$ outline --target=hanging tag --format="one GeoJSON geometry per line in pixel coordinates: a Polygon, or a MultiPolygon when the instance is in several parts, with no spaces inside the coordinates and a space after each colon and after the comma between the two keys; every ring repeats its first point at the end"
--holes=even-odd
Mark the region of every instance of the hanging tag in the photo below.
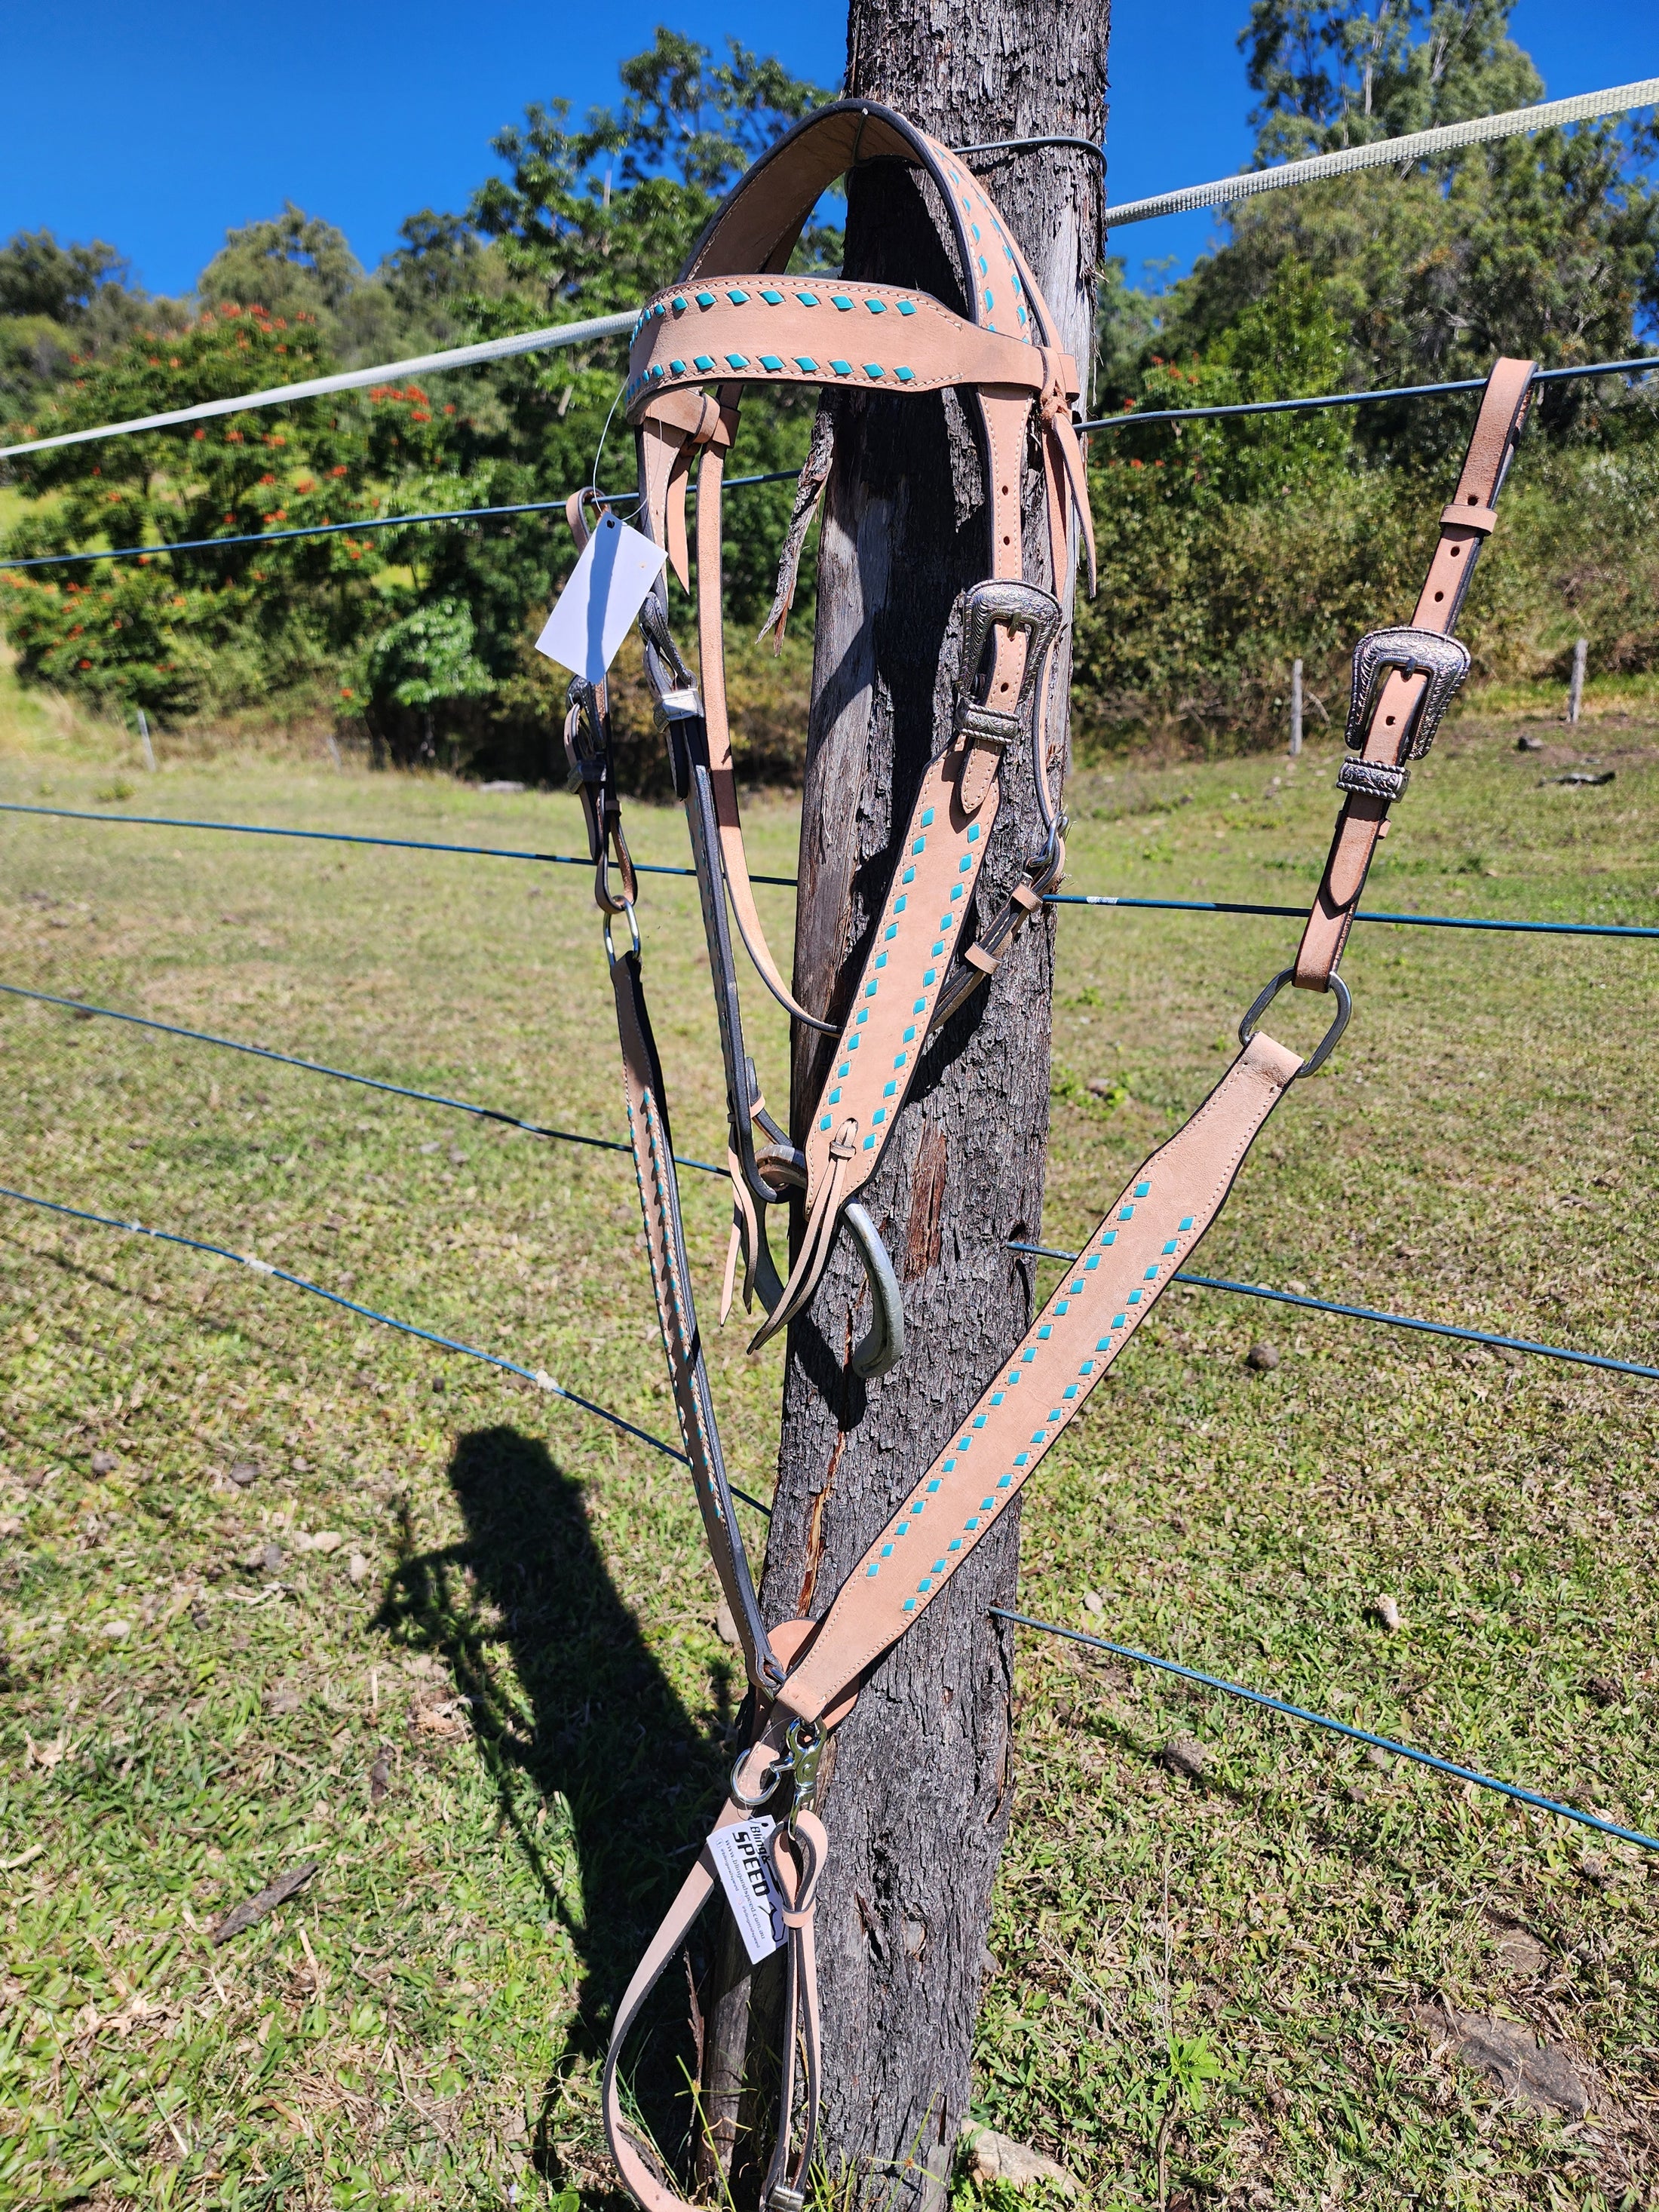
{"type": "Polygon", "coordinates": [[[666,560],[666,552],[605,510],[536,641],[537,650],[594,684],[602,680],[666,560]]]}
{"type": "Polygon", "coordinates": [[[775,1879],[767,1845],[778,1824],[770,1817],[763,1817],[714,1829],[707,1844],[751,1965],[757,1965],[783,1946],[786,1940],[781,1898],[775,1879]]]}

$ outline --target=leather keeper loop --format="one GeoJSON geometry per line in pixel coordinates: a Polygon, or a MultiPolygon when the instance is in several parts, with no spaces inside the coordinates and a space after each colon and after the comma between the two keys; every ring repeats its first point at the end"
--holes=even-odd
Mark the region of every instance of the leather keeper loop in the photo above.
{"type": "Polygon", "coordinates": [[[1391,804],[1403,797],[1411,775],[1407,766],[1369,761],[1351,755],[1344,758],[1338,771],[1337,785],[1342,791],[1379,799],[1391,804]]]}
{"type": "Polygon", "coordinates": [[[1443,508],[1441,519],[1443,526],[1466,528],[1486,536],[1495,530],[1497,519],[1495,511],[1491,506],[1453,503],[1443,508]]]}

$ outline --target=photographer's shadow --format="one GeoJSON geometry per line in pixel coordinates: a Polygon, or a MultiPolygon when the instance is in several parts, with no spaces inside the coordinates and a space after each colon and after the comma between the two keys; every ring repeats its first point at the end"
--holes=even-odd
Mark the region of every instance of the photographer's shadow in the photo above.
{"type": "MultiPolygon", "coordinates": [[[[695,1720],[670,1686],[608,1571],[588,1519],[581,1486],[562,1471],[542,1442],[501,1425],[459,1437],[448,1474],[467,1529],[465,1540],[434,1551],[416,1552],[405,1516],[400,1556],[375,1624],[404,1649],[441,1658],[468,1705],[477,1753],[496,1792],[500,1826],[513,1836],[576,1952],[583,1972],[575,2017],[538,2129],[538,2164],[558,2163],[545,2138],[562,2075],[602,2054],[615,2002],[688,1869],[700,1799],[713,1811],[743,1685],[739,1669],[725,1660],[715,1669],[713,1725],[695,1720]]],[[[645,2118],[665,2148],[685,2134],[687,2118],[678,2057],[690,2057],[680,1989],[678,2038],[665,2024],[634,2050],[645,2118]]]]}

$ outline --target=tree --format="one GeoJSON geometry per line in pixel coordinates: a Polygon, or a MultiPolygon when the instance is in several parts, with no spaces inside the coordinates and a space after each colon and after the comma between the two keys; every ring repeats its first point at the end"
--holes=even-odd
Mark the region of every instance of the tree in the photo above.
{"type": "MultiPolygon", "coordinates": [[[[1018,1534],[1011,1520],[954,1579],[945,1599],[885,1658],[835,1743],[825,1797],[832,1846],[817,1921],[826,2035],[823,2114],[829,2156],[857,2169],[858,2191],[940,2203],[966,2099],[992,1888],[1010,1808],[1012,1638],[985,1610],[1014,1595],[1018,1534]]],[[[867,1386],[850,1369],[864,1278],[843,1237],[811,1309],[790,1330],[778,1482],[762,1593],[768,1620],[820,1613],[914,1474],[944,1441],[1030,1318],[1032,1271],[1006,1240],[1034,1234],[1041,1218],[1048,1098],[1052,927],[1030,925],[989,988],[947,1025],[913,1092],[884,1169],[864,1194],[905,1280],[910,1351],[897,1370],[867,1386]]],[[[926,764],[951,732],[950,623],[960,591],[989,573],[980,459],[958,404],[863,396],[830,398],[836,440],[819,557],[817,656],[804,818],[793,988],[808,1006],[842,1007],[892,872],[891,850],[926,764]]],[[[848,28],[848,91],[885,100],[949,143],[1058,131],[1098,138],[1103,121],[1108,8],[1042,0],[989,0],[965,19],[916,0],[853,0],[848,28]]],[[[1101,220],[1101,171],[1085,153],[1053,149],[986,161],[992,187],[1086,377],[1101,220]]],[[[961,307],[959,281],[913,170],[882,161],[856,169],[849,186],[845,267],[849,276],[918,285],[961,307]]],[[[1038,831],[1024,757],[1012,760],[979,896],[981,907],[1007,894],[1038,831]]],[[[710,2117],[731,2135],[742,1984],[721,1993],[711,2025],[710,2117]]],[[[797,1050],[793,1094],[797,1126],[817,1091],[823,1039],[805,1036],[797,1050]]]]}
{"type": "MultiPolygon", "coordinates": [[[[1263,299],[1282,263],[1295,258],[1319,279],[1349,332],[1343,381],[1375,387],[1481,375],[1500,351],[1560,366],[1630,354],[1638,319],[1659,307],[1659,200],[1640,165],[1651,134],[1602,123],[1530,134],[1433,157],[1402,176],[1372,171],[1297,191],[1259,196],[1230,210],[1231,241],[1176,288],[1162,319],[1157,350],[1179,356],[1206,348],[1250,304],[1263,299]]],[[[1398,135],[1528,103],[1545,88],[1529,58],[1508,34],[1510,0],[1381,0],[1374,14],[1348,0],[1255,0],[1243,45],[1259,104],[1257,161],[1265,162],[1398,135]]],[[[1359,434],[1374,443],[1440,465],[1463,435],[1460,419],[1422,409],[1367,414],[1359,434]]],[[[1571,421],[1581,400],[1563,392],[1549,401],[1548,419],[1571,421]]]]}
{"type": "MultiPolygon", "coordinates": [[[[49,682],[106,706],[131,704],[170,715],[310,688],[334,692],[339,669],[365,631],[385,618],[377,584],[387,552],[383,536],[343,534],[119,563],[9,574],[3,613],[25,680],[49,682]]],[[[252,535],[367,517],[380,510],[380,484],[433,464],[447,417],[420,387],[383,387],[359,401],[315,401],[22,457],[15,465],[24,487],[40,501],[9,535],[13,556],[252,535]]],[[[306,380],[334,366],[313,322],[225,302],[179,332],[143,335],[82,369],[25,430],[40,435],[161,412],[190,401],[306,380]]]]}

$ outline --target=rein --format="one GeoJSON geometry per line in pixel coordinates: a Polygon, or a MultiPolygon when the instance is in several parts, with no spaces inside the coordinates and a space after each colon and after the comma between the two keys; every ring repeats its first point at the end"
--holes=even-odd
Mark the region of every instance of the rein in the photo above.
{"type": "MultiPolygon", "coordinates": [[[[856,1196],[877,1169],[932,1033],[994,973],[1011,938],[1060,879],[1064,826],[1046,787],[1047,677],[1071,562],[1071,514],[1091,539],[1082,463],[1070,411],[1078,381],[1024,262],[984,191],[952,155],[890,110],[851,100],[816,112],[765,155],[723,204],[679,280],[646,307],[634,337],[625,400],[639,440],[643,521],[686,585],[685,490],[697,462],[699,689],[669,631],[665,582],[641,611],[647,668],[691,835],[725,1062],[734,1219],[724,1292],[729,1305],[738,1263],[766,1312],[758,1346],[811,1299],[842,1220],[860,1243],[878,1314],[853,1364],[873,1376],[902,1354],[902,1316],[890,1262],[856,1196]],[[765,944],[744,856],[725,701],[720,586],[720,485],[745,386],[777,381],[909,392],[957,386],[976,401],[984,437],[993,573],[965,593],[953,734],[922,778],[846,1020],[832,1024],[796,1004],[765,944]],[[897,156],[931,175],[951,216],[972,312],[966,319],[918,291],[781,273],[819,192],[857,160],[897,156]],[[731,921],[752,963],[793,1018],[838,1039],[830,1070],[799,1143],[769,1114],[744,1043],[731,921]],[[1009,901],[964,943],[1007,750],[1029,734],[1046,835],[1009,901]],[[1051,587],[1023,574],[1018,471],[1033,430],[1042,452],[1051,587]],[[768,1247],[763,1213],[793,1190],[804,1194],[806,1229],[787,1282],[780,1281],[768,1247]]],[[[737,1760],[715,1833],[770,1808],[781,1815],[765,1847],[781,1898],[787,1957],[778,2124],[761,2201],[769,2212],[799,2212],[815,2153],[821,2046],[814,1942],[815,1896],[830,1845],[816,1801],[818,1760],[873,1667],[934,1601],[1073,1419],[1218,1214],[1255,1137],[1294,1079],[1322,1066],[1347,1025],[1351,998],[1337,969],[1376,846],[1469,663],[1451,634],[1526,416],[1533,364],[1501,359],[1494,368],[1411,625],[1370,633],[1357,647],[1337,830],[1295,963],[1271,978],[1239,1023],[1240,1054],[1187,1124],[1142,1163],[973,1409],[923,1473],[896,1494],[893,1513],[820,1618],[764,1626],[732,1504],[695,1314],[666,1102],[644,992],[634,880],[613,781],[605,687],[573,683],[564,736],[573,787],[582,793],[610,968],[647,1255],[677,1411],[720,1586],[737,1626],[756,1710],[755,1739],[737,1760]],[[1336,1009],[1323,1040],[1304,1060],[1255,1026],[1285,986],[1330,994],[1336,1009]]],[[[616,2013],[602,2087],[606,2136],[623,2182],[646,2212],[686,2212],[685,2200],[624,2121],[617,2074],[625,2038],[720,1878],[706,1844],[632,1978],[616,2013]]],[[[796,507],[810,515],[830,469],[817,436],[796,507]]],[[[793,530],[779,592],[786,607],[803,530],[793,530]]]]}

